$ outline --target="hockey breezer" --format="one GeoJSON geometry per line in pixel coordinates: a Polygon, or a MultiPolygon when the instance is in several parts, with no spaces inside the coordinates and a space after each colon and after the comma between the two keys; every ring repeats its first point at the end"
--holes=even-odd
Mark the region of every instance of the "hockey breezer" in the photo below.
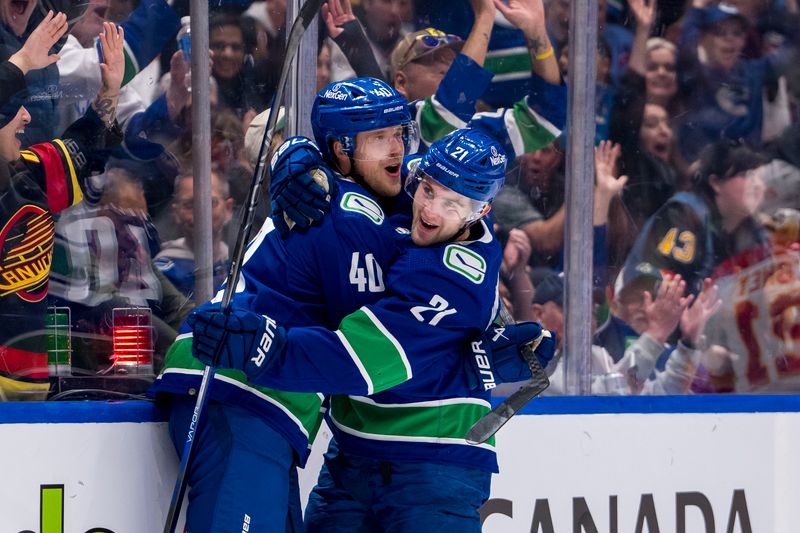
{"type": "MultiPolygon", "coordinates": [[[[269,168],[266,162],[267,151],[273,137],[278,117],[278,113],[289,72],[289,67],[299,48],[303,35],[319,10],[323,0],[306,0],[292,26],[287,41],[285,54],[275,94],[273,100],[252,179],[245,209],[232,256],[231,269],[226,281],[221,307],[223,312],[228,313],[233,295],[240,276],[245,248],[249,238],[261,187],[269,168]]],[[[174,533],[187,485],[187,474],[192,454],[193,446],[208,396],[208,388],[214,377],[217,354],[214,364],[205,367],[185,445],[181,457],[181,462],[165,525],[164,532],[174,533]]]]}
{"type": "MultiPolygon", "coordinates": [[[[485,442],[504,426],[519,410],[549,387],[550,383],[547,374],[537,359],[531,346],[527,344],[521,348],[522,356],[532,372],[531,380],[523,385],[519,389],[477,421],[467,433],[466,440],[469,444],[480,444],[485,442]]],[[[503,324],[513,323],[514,321],[505,307],[500,308],[500,319],[503,324]]]]}

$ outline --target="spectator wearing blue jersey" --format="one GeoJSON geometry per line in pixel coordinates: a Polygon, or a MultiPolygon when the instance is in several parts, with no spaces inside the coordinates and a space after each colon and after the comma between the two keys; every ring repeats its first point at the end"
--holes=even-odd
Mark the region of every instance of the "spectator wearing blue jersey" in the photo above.
{"type": "MultiPolygon", "coordinates": [[[[677,131],[681,156],[689,163],[695,161],[704,147],[720,138],[741,139],[754,146],[760,145],[763,116],[763,89],[769,83],[774,82],[785,68],[786,46],[757,59],[742,58],[749,23],[732,4],[711,4],[706,0],[694,0],[685,15],[679,48],[679,75],[681,90],[686,100],[687,112],[683,117],[677,131]]],[[[785,16],[797,27],[798,16],[796,2],[790,2],[785,16]]],[[[790,36],[795,42],[800,36],[800,31],[790,36]]]]}
{"type": "MultiPolygon", "coordinates": [[[[556,138],[565,121],[566,89],[562,82],[555,56],[544,26],[544,11],[541,0],[515,0],[507,4],[498,0],[470,0],[476,18],[465,41],[455,35],[447,34],[435,28],[429,28],[407,35],[396,46],[392,54],[392,85],[412,102],[412,112],[418,123],[423,148],[455,129],[465,127],[470,121],[489,131],[494,138],[509,137],[502,145],[509,158],[546,145],[556,138]],[[492,74],[482,67],[487,56],[488,40],[497,9],[527,37],[525,52],[530,61],[530,80],[526,80],[527,95],[510,106],[491,113],[476,113],[476,105],[490,83],[492,74]]],[[[351,49],[360,49],[358,32],[353,32],[347,19],[353,15],[342,15],[341,19],[328,19],[328,30],[340,40],[347,37],[351,49]]],[[[352,53],[348,55],[355,64],[365,63],[352,53]]]]}

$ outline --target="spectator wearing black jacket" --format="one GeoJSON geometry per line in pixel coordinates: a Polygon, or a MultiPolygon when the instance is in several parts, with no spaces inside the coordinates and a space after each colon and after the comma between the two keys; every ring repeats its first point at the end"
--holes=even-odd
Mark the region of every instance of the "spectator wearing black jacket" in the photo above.
{"type": "Polygon", "coordinates": [[[0,399],[42,399],[48,390],[45,336],[36,334],[44,325],[47,292],[54,238],[54,223],[52,215],[81,201],[85,182],[92,172],[102,169],[108,154],[107,148],[121,142],[121,133],[114,118],[117,98],[124,68],[123,35],[109,24],[100,38],[104,53],[103,74],[103,87],[86,115],[67,129],[62,140],[37,144],[20,152],[20,136],[32,119],[25,107],[21,106],[12,114],[0,114],[0,213],[3,230],[0,234],[0,272],[0,369],[0,399]]]}

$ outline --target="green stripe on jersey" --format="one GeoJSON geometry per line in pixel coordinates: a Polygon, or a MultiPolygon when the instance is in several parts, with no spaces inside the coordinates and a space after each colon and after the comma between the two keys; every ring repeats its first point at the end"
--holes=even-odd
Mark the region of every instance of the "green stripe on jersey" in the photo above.
{"type": "Polygon", "coordinates": [[[536,119],[538,118],[533,116],[524,99],[514,103],[513,110],[513,117],[523,143],[525,152],[533,151],[543,147],[551,143],[557,137],[551,129],[557,131],[550,123],[545,124],[536,119]]]}
{"type": "Polygon", "coordinates": [[[352,358],[362,375],[368,387],[368,394],[376,393],[408,380],[412,377],[412,372],[406,355],[401,345],[384,326],[371,311],[363,307],[344,318],[339,327],[337,334],[352,358]]]}
{"type": "MultiPolygon", "coordinates": [[[[462,398],[405,404],[379,404],[368,398],[360,398],[338,395],[333,395],[331,399],[330,413],[334,421],[340,429],[366,439],[467,445],[465,436],[474,423],[482,416],[490,411],[490,405],[486,402],[478,399],[462,398]]],[[[485,443],[493,448],[495,444],[494,435],[485,443]]]]}
{"type": "Polygon", "coordinates": [[[529,51],[525,48],[521,48],[519,52],[500,55],[489,52],[485,59],[484,68],[496,75],[500,75],[512,73],[522,72],[530,74],[532,69],[532,64],[529,51]]]}
{"type": "Polygon", "coordinates": [[[421,108],[417,116],[417,120],[420,128],[420,135],[423,141],[430,144],[442,138],[459,127],[463,127],[449,122],[437,111],[432,99],[432,97],[428,97],[420,105],[421,108]]]}
{"type": "MultiPolygon", "coordinates": [[[[286,416],[291,419],[299,427],[301,432],[309,436],[309,441],[312,442],[321,424],[321,415],[320,411],[322,400],[321,396],[315,393],[306,393],[286,392],[253,385],[248,382],[244,373],[238,370],[226,369],[217,369],[215,379],[239,385],[243,389],[291,414],[286,416]]],[[[205,366],[191,354],[191,336],[179,336],[170,348],[166,356],[163,374],[167,374],[178,369],[195,371],[199,377],[205,366]]]]}

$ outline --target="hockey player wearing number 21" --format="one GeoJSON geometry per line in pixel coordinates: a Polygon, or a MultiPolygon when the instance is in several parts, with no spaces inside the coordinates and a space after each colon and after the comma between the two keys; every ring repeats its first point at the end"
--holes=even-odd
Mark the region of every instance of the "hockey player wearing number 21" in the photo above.
{"type": "MultiPolygon", "coordinates": [[[[388,268],[383,298],[345,317],[334,332],[321,327],[284,329],[279,322],[266,318],[267,346],[255,347],[255,353],[234,349],[253,345],[253,341],[228,340],[219,365],[244,370],[250,382],[291,391],[319,391],[332,394],[328,419],[334,436],[319,483],[306,510],[307,531],[355,530],[364,527],[408,532],[423,523],[435,530],[480,531],[479,508],[488,497],[491,474],[497,470],[493,441],[481,446],[469,446],[463,437],[474,422],[489,411],[489,390],[505,374],[499,363],[483,374],[475,368],[490,360],[489,341],[479,338],[498,310],[497,282],[501,256],[500,248],[483,219],[504,180],[506,157],[497,141],[476,130],[458,130],[433,144],[424,157],[404,163],[406,191],[413,200],[412,215],[391,218],[398,227],[399,254],[388,268]],[[414,479],[416,490],[406,491],[408,481],[414,479]]],[[[508,357],[508,368],[525,366],[518,354],[517,339],[523,337],[542,342],[538,354],[546,365],[552,354],[555,340],[535,324],[526,324],[495,336],[506,349],[495,351],[496,363],[508,357]]],[[[350,281],[362,290],[384,281],[372,278],[376,270],[362,269],[353,262],[350,281]]],[[[214,339],[222,336],[217,323],[195,321],[195,334],[214,339]]],[[[330,142],[318,129],[315,133],[320,144],[330,142]]],[[[207,361],[211,353],[195,350],[198,357],[207,361]]],[[[229,328],[227,339],[237,336],[229,328]]]]}
{"type": "MultiPolygon", "coordinates": [[[[291,231],[283,240],[269,218],[249,246],[229,317],[219,312],[218,297],[191,316],[168,354],[163,372],[156,382],[155,391],[171,399],[171,429],[173,440],[181,448],[195,402],[191,397],[198,384],[202,366],[192,355],[207,361],[220,349],[219,370],[210,391],[210,401],[196,441],[197,457],[188,471],[190,489],[187,522],[189,531],[230,531],[246,523],[250,531],[277,531],[301,528],[295,465],[303,466],[321,421],[322,401],[327,382],[304,380],[304,386],[281,387],[306,392],[285,392],[261,386],[251,368],[269,368],[286,340],[285,327],[322,326],[309,334],[331,334],[348,314],[377,301],[387,292],[383,274],[396,254],[395,232],[373,195],[383,197],[399,193],[402,157],[416,138],[405,100],[389,86],[376,80],[362,79],[326,87],[316,98],[311,121],[332,137],[325,150],[326,162],[312,142],[297,138],[286,141],[277,151],[271,166],[273,188],[288,194],[296,180],[288,181],[293,164],[329,173],[331,212],[321,223],[303,232],[291,231]],[[329,165],[343,171],[335,179],[329,165]]],[[[359,360],[365,376],[358,384],[362,393],[379,391],[408,379],[408,373],[398,366],[398,355],[384,373],[382,361],[366,358],[359,360]]],[[[323,372],[331,371],[324,357],[313,362],[324,366],[323,372]]],[[[365,322],[362,315],[351,316],[351,323],[365,322]]],[[[316,368],[308,365],[307,374],[312,375],[316,368]]]]}

